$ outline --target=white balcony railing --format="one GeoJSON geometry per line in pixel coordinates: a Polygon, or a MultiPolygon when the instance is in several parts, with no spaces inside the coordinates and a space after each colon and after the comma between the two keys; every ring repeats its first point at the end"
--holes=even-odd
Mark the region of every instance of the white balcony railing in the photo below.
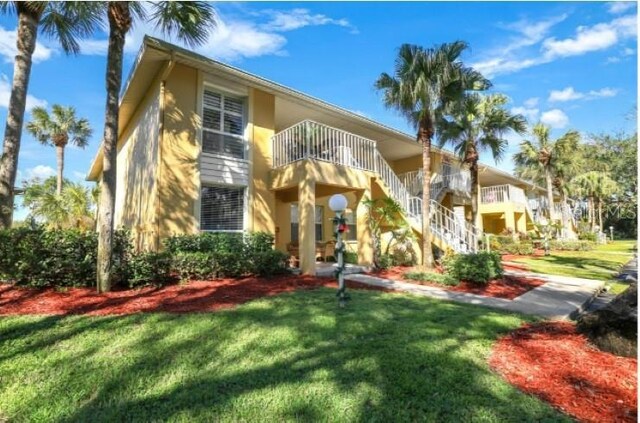
{"type": "Polygon", "coordinates": [[[481,204],[491,204],[496,203],[511,202],[524,205],[529,204],[523,189],[510,185],[500,185],[481,188],[481,204]]]}
{"type": "Polygon", "coordinates": [[[312,159],[334,163],[369,171],[375,171],[377,150],[375,141],[335,128],[309,120],[305,120],[274,135],[272,139],[273,153],[273,167],[277,168],[304,159],[312,159]]]}
{"type": "MultiPolygon", "coordinates": [[[[471,190],[471,179],[469,170],[458,170],[450,168],[445,174],[442,167],[434,176],[431,181],[430,189],[432,198],[436,198],[444,188],[468,194],[471,190]]],[[[423,172],[422,169],[408,172],[398,175],[401,180],[408,190],[411,195],[422,195],[423,172]]]]}

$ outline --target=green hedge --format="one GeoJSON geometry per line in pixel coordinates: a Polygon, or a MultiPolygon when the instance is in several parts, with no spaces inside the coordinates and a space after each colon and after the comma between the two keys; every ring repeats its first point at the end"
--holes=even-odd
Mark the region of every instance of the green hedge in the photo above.
{"type": "MultiPolygon", "coordinates": [[[[273,236],[265,233],[257,233],[248,235],[223,233],[181,236],[172,237],[166,241],[164,252],[132,253],[129,232],[119,229],[114,235],[114,253],[113,257],[114,285],[137,287],[150,284],[164,284],[178,276],[183,279],[206,279],[214,277],[236,277],[249,274],[268,276],[286,272],[288,255],[273,249],[273,236]]],[[[77,230],[47,230],[43,228],[29,228],[23,227],[0,231],[0,281],[9,281],[21,285],[40,287],[56,286],[63,287],[82,287],[95,286],[98,241],[96,232],[84,232],[77,230]]]]}
{"type": "Polygon", "coordinates": [[[473,254],[458,254],[443,258],[443,265],[447,273],[456,280],[484,284],[503,275],[503,269],[501,263],[501,256],[496,252],[480,252],[473,254]]]}
{"type": "Polygon", "coordinates": [[[516,243],[503,245],[501,249],[496,251],[501,254],[524,255],[530,255],[534,254],[534,248],[532,243],[528,242],[520,242],[516,243]]]}
{"type": "MultiPolygon", "coordinates": [[[[95,286],[96,276],[97,248],[98,241],[96,232],[85,232],[73,229],[63,230],[47,230],[43,228],[31,228],[23,227],[0,231],[0,280],[8,280],[20,285],[27,285],[36,287],[57,286],[67,287],[78,286],[95,286]]],[[[114,234],[114,251],[113,262],[116,284],[128,279],[127,264],[131,249],[128,232],[120,230],[114,234]]]]}
{"type": "Polygon", "coordinates": [[[568,251],[588,251],[594,249],[595,243],[591,241],[576,241],[558,240],[550,241],[549,246],[551,250],[568,251]]]}

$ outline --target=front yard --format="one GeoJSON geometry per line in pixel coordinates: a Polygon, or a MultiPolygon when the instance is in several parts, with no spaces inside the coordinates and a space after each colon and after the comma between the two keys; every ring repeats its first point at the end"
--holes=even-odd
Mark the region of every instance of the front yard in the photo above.
{"type": "Polygon", "coordinates": [[[599,245],[591,251],[552,251],[551,256],[513,258],[511,261],[522,263],[531,271],[537,273],[568,276],[606,281],[611,287],[612,293],[619,293],[628,287],[628,283],[614,279],[616,275],[624,264],[633,258],[634,248],[636,241],[632,240],[622,240],[603,245],[599,245]]]}
{"type": "Polygon", "coordinates": [[[318,288],[263,298],[221,312],[192,314],[144,313],[122,316],[7,316],[0,318],[0,421],[290,421],[294,420],[313,421],[570,421],[542,401],[517,390],[488,368],[487,359],[496,339],[526,322],[523,318],[478,307],[461,305],[420,297],[375,291],[351,290],[352,300],[346,309],[337,308],[334,289],[318,288]]]}

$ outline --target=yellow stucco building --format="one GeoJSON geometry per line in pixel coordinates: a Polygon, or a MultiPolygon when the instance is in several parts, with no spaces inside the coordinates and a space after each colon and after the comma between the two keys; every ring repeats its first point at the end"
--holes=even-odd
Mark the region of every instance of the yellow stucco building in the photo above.
{"type": "MultiPolygon", "coordinates": [[[[335,193],[344,193],[349,201],[350,247],[362,265],[372,262],[372,244],[363,199],[390,196],[398,202],[417,237],[421,237],[422,150],[414,137],[349,111],[268,80],[153,38],[146,37],[121,99],[117,164],[116,225],[130,228],[138,249],[159,249],[163,239],[172,235],[205,231],[263,231],[275,234],[277,249],[294,251],[303,272],[313,274],[319,245],[333,238],[328,200],[335,193]]],[[[536,214],[545,206],[540,203],[543,189],[489,166],[480,165],[479,222],[470,222],[470,177],[453,154],[434,148],[432,159],[433,177],[431,181],[433,242],[437,247],[471,251],[480,232],[499,233],[509,229],[515,232],[531,231],[536,214]]],[[[92,163],[88,180],[100,181],[103,157],[100,151],[92,163]]]]}

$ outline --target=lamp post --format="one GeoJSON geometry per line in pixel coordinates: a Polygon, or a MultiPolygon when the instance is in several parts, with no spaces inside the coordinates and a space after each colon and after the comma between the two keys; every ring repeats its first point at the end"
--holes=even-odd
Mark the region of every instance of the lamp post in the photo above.
{"type": "Polygon", "coordinates": [[[609,227],[610,233],[610,240],[613,241],[613,233],[614,227],[612,226],[609,227]]]}
{"type": "Polygon", "coordinates": [[[329,198],[329,207],[336,215],[333,221],[335,227],[336,245],[335,250],[337,254],[337,263],[336,276],[338,280],[338,290],[337,295],[340,307],[344,307],[348,299],[344,279],[344,271],[345,267],[344,258],[344,249],[345,249],[342,238],[342,234],[346,231],[347,225],[344,216],[344,212],[347,207],[348,202],[345,196],[341,194],[335,194],[329,198]]]}
{"type": "Polygon", "coordinates": [[[550,255],[549,240],[550,222],[543,216],[542,216],[539,221],[539,222],[543,229],[544,237],[544,253],[545,257],[550,255]]]}

